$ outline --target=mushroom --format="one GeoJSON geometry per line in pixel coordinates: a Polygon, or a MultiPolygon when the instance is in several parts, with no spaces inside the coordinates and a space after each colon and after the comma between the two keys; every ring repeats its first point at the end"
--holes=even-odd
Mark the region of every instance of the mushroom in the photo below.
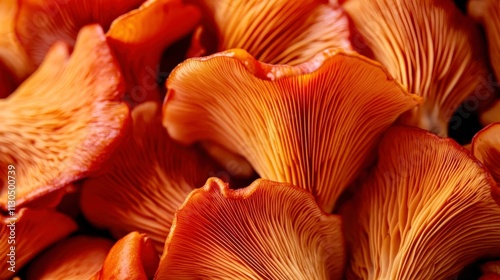
{"type": "Polygon", "coordinates": [[[201,16],[199,11],[195,6],[183,4],[181,0],[149,0],[142,4],[139,8],[121,16],[112,23],[107,35],[109,43],[117,56],[123,70],[128,85],[126,99],[133,105],[149,100],[161,101],[157,81],[160,59],[163,51],[171,44],[190,32],[198,22],[201,16]]]}
{"type": "Polygon", "coordinates": [[[15,28],[15,17],[18,10],[18,0],[2,0],[0,3],[0,65],[4,65],[12,75],[9,82],[15,83],[16,86],[30,74],[34,71],[34,67],[30,61],[26,53],[15,34],[14,30],[15,28]]]}
{"type": "Polygon", "coordinates": [[[237,48],[245,49],[258,60],[267,63],[297,65],[303,63],[325,49],[339,47],[346,49],[351,49],[349,38],[350,34],[347,16],[341,7],[334,1],[304,0],[300,1],[278,0],[269,1],[253,0],[237,0],[233,1],[221,0],[192,0],[201,6],[205,16],[203,25],[198,28],[193,37],[193,46],[189,52],[193,55],[206,55],[214,52],[237,48]],[[217,47],[211,50],[212,45],[217,47]],[[214,40],[218,42],[211,44],[214,40]]]}
{"type": "Polygon", "coordinates": [[[319,279],[342,279],[345,257],[344,239],[342,233],[342,222],[339,216],[327,214],[321,211],[310,194],[303,190],[288,184],[259,179],[246,188],[236,190],[232,190],[221,180],[211,177],[203,188],[194,190],[179,209],[176,214],[155,279],[319,279]]]}
{"type": "Polygon", "coordinates": [[[77,229],[77,225],[68,217],[52,210],[23,208],[16,212],[13,210],[8,212],[9,217],[2,217],[0,224],[0,253],[4,259],[0,265],[0,279],[10,279],[29,261],[40,252],[52,244],[68,235],[77,229]]]}
{"type": "Polygon", "coordinates": [[[408,93],[377,63],[354,53],[340,50],[327,50],[317,55],[309,61],[298,66],[271,65],[258,62],[244,50],[234,49],[203,58],[189,59],[174,69],[167,82],[168,91],[163,110],[163,123],[172,138],[184,144],[191,144],[198,141],[216,143],[228,150],[247,159],[262,178],[301,186],[311,192],[324,212],[331,212],[339,195],[371,160],[377,140],[386,128],[397,119],[400,114],[416,106],[420,101],[419,97],[408,93]]]}
{"type": "Polygon", "coordinates": [[[485,264],[481,266],[481,270],[483,274],[483,276],[478,280],[500,280],[500,260],[496,260],[498,261],[492,261],[485,264]]]}
{"type": "MultiPolygon", "coordinates": [[[[129,108],[120,100],[123,93],[122,77],[109,49],[101,27],[94,25],[81,29],[73,52],[70,57],[67,47],[61,43],[55,44],[38,70],[31,76],[8,98],[0,100],[0,166],[13,166],[15,170],[16,192],[17,207],[39,197],[61,189],[68,184],[90,174],[99,168],[103,162],[115,148],[126,128],[129,117],[129,108]]],[[[5,209],[7,201],[7,167],[0,170],[0,207],[5,209]]]]}
{"type": "Polygon", "coordinates": [[[148,234],[159,253],[161,253],[176,210],[182,204],[189,193],[195,188],[202,187],[207,178],[217,173],[217,165],[212,161],[200,150],[194,147],[183,147],[170,138],[161,123],[161,108],[159,104],[150,101],[139,105],[132,111],[133,126],[130,137],[126,139],[107,163],[107,171],[100,175],[86,180],[82,189],[81,202],[82,211],[87,219],[96,226],[110,230],[115,237],[120,238],[132,231],[137,231],[148,234]]]}
{"type": "Polygon", "coordinates": [[[475,135],[472,141],[472,145],[471,149],[475,157],[481,161],[491,173],[494,179],[500,184],[500,122],[498,123],[494,123],[484,128],[475,135]]]}
{"type": "Polygon", "coordinates": [[[60,40],[73,47],[79,30],[83,27],[89,24],[98,24],[102,26],[104,30],[107,30],[114,19],[140,5],[145,0],[110,0],[106,1],[98,0],[88,0],[83,2],[79,0],[49,0],[45,1],[33,0],[18,0],[19,6],[14,21],[14,31],[22,47],[26,52],[31,63],[36,66],[40,65],[46,54],[53,44],[60,40]]]}
{"type": "Polygon", "coordinates": [[[441,138],[427,131],[412,127],[398,126],[387,131],[380,143],[377,164],[352,200],[347,203],[341,210],[345,223],[345,234],[351,254],[348,262],[347,279],[450,279],[458,274],[463,267],[479,259],[500,256],[500,208],[493,199],[492,192],[498,192],[498,187],[480,163],[465,149],[452,140],[441,138]]]}
{"type": "Polygon", "coordinates": [[[92,237],[83,235],[79,235],[59,242],[34,260],[28,268],[26,279],[43,280],[65,279],[80,280],[88,280],[102,268],[105,258],[113,245],[113,241],[100,237],[92,237]]]}
{"type": "Polygon", "coordinates": [[[132,232],[116,242],[109,252],[104,262],[102,269],[91,278],[93,280],[105,280],[110,279],[121,280],[134,279],[141,280],[152,279],[153,276],[158,267],[159,258],[153,244],[147,235],[136,232],[132,232]]]}
{"type": "Polygon", "coordinates": [[[448,123],[456,109],[469,97],[476,109],[493,95],[489,88],[483,89],[481,82],[487,77],[488,71],[479,29],[471,19],[462,14],[451,0],[347,0],[343,6],[378,61],[388,69],[389,73],[407,87],[409,91],[424,97],[424,103],[404,116],[402,122],[429,130],[441,136],[447,136],[448,123]]]}
{"type": "Polygon", "coordinates": [[[486,110],[481,113],[480,118],[481,123],[486,126],[493,123],[498,122],[500,122],[500,99],[494,101],[489,109],[486,110]]]}
{"type": "Polygon", "coordinates": [[[481,22],[484,27],[488,43],[490,57],[490,61],[495,73],[497,80],[500,80],[500,23],[498,20],[500,17],[500,2],[496,0],[469,0],[467,6],[468,14],[477,21],[481,22]]]}

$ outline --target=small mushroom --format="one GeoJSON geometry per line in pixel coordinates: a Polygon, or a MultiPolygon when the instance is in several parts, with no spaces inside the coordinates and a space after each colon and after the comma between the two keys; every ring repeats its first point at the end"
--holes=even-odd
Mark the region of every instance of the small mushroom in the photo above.
{"type": "Polygon", "coordinates": [[[194,147],[184,147],[172,140],[168,135],[161,122],[161,106],[153,102],[148,102],[138,105],[132,112],[132,120],[133,124],[130,137],[125,139],[111,159],[107,163],[106,173],[86,180],[82,189],[81,202],[81,208],[86,218],[94,225],[110,230],[115,237],[120,238],[132,231],[137,231],[148,234],[160,254],[163,249],[164,244],[173,220],[175,212],[182,204],[189,193],[195,188],[202,187],[205,181],[217,172],[217,164],[207,158],[206,154],[194,147]]]}
{"type": "Polygon", "coordinates": [[[215,178],[210,178],[202,189],[194,190],[176,214],[155,279],[318,279],[342,279],[344,267],[345,250],[340,216],[327,214],[321,211],[310,194],[303,190],[288,184],[259,179],[244,189],[232,190],[220,180],[215,178]]]}
{"type": "Polygon", "coordinates": [[[420,101],[419,97],[408,93],[377,63],[354,53],[340,50],[326,50],[307,62],[297,66],[271,65],[258,62],[244,50],[236,49],[206,57],[190,59],[179,65],[171,74],[167,82],[168,93],[164,103],[163,123],[172,138],[184,144],[191,144],[199,141],[215,143],[230,151],[247,159],[261,177],[271,180],[290,183],[307,189],[315,196],[321,208],[326,212],[331,212],[339,195],[371,161],[378,138],[402,113],[416,106],[420,101]]]}
{"type": "Polygon", "coordinates": [[[160,101],[160,95],[157,81],[160,59],[163,51],[171,44],[194,29],[201,16],[199,11],[195,6],[183,4],[181,0],[149,0],[142,4],[139,8],[121,16],[112,23],[107,34],[108,40],[122,67],[127,85],[127,97],[130,104],[134,105],[149,100],[160,101]]]}
{"type": "Polygon", "coordinates": [[[468,151],[450,139],[444,139],[424,130],[412,127],[393,127],[386,133],[379,146],[378,161],[368,178],[362,184],[360,189],[341,211],[345,222],[345,234],[350,251],[350,258],[348,262],[347,279],[452,279],[467,265],[479,259],[500,256],[500,206],[493,200],[492,192],[498,191],[498,187],[489,174],[477,160],[472,157],[468,151]]]}
{"type": "Polygon", "coordinates": [[[485,264],[481,266],[481,270],[483,274],[479,280],[500,280],[500,260],[496,261],[492,261],[485,264]]]}
{"type": "Polygon", "coordinates": [[[141,280],[152,279],[158,267],[159,257],[155,249],[153,244],[147,235],[136,232],[132,232],[127,235],[115,243],[109,252],[104,262],[102,269],[93,276],[90,280],[105,280],[109,279],[120,280],[126,280],[130,279],[141,280]]]}
{"type": "Polygon", "coordinates": [[[93,25],[82,29],[78,37],[73,53],[69,55],[67,46],[61,43],[55,44],[38,70],[23,83],[15,92],[5,99],[0,99],[0,166],[6,167],[0,170],[0,207],[5,209],[7,201],[7,166],[11,165],[15,167],[16,193],[17,206],[60,189],[76,180],[88,175],[99,168],[103,162],[115,148],[126,128],[129,117],[129,109],[121,100],[123,92],[122,76],[111,54],[101,27],[93,25]]]}
{"type": "Polygon", "coordinates": [[[189,53],[197,55],[206,55],[235,48],[244,49],[258,60],[267,63],[297,65],[309,60],[318,53],[326,49],[339,47],[346,49],[351,49],[349,38],[350,34],[347,16],[341,7],[333,1],[305,0],[298,1],[282,0],[265,1],[257,0],[237,0],[233,1],[221,0],[195,0],[191,1],[201,6],[204,16],[204,24],[198,28],[193,37],[193,45],[189,53]],[[216,46],[215,50],[210,48],[211,45],[216,46]],[[217,43],[206,44],[214,41],[217,43]]]}
{"type": "Polygon", "coordinates": [[[81,28],[90,24],[99,24],[106,31],[114,19],[140,5],[145,0],[89,0],[85,1],[75,0],[48,0],[44,1],[36,0],[18,0],[18,9],[14,21],[14,31],[22,47],[27,54],[31,63],[36,66],[40,65],[46,54],[54,43],[61,41],[73,47],[78,34],[81,28]]]}
{"type": "Polygon", "coordinates": [[[63,280],[67,279],[78,280],[88,280],[102,268],[105,258],[113,245],[113,241],[105,238],[79,235],[59,242],[48,250],[36,258],[30,265],[27,271],[26,279],[41,280],[63,280]]]}
{"type": "Polygon", "coordinates": [[[406,124],[417,126],[445,137],[448,133],[448,124],[454,112],[467,97],[473,97],[479,103],[489,99],[494,95],[488,89],[479,91],[481,82],[486,79],[488,72],[480,31],[474,22],[460,11],[451,0],[348,0],[343,5],[377,60],[388,69],[389,73],[398,80],[412,92],[424,97],[424,103],[407,114],[402,120],[406,124]]]}
{"type": "Polygon", "coordinates": [[[500,184],[500,122],[498,123],[494,123],[486,127],[477,133],[474,137],[472,141],[472,145],[471,149],[475,157],[481,161],[491,173],[494,179],[500,184]]]}
{"type": "Polygon", "coordinates": [[[484,111],[480,113],[480,119],[481,123],[485,126],[496,122],[500,122],[500,98],[492,103],[491,107],[484,111]]]}
{"type": "Polygon", "coordinates": [[[22,267],[40,252],[52,244],[68,235],[77,229],[75,222],[66,216],[52,210],[23,208],[13,215],[9,215],[8,217],[2,217],[0,223],[0,253],[3,259],[0,265],[0,279],[10,279],[17,274],[22,267]]]}

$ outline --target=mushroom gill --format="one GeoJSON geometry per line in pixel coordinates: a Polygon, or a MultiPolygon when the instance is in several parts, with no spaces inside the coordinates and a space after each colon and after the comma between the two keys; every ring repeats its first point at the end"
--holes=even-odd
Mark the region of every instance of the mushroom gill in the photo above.
{"type": "Polygon", "coordinates": [[[14,21],[14,31],[22,47],[25,51],[31,63],[36,66],[40,65],[46,54],[54,43],[61,41],[73,47],[80,28],[90,24],[99,24],[106,31],[114,19],[123,14],[139,6],[145,0],[88,0],[84,1],[78,0],[18,0],[18,9],[14,21]]]}
{"type": "Polygon", "coordinates": [[[420,127],[446,137],[449,122],[454,112],[467,97],[477,98],[478,103],[493,96],[488,89],[481,91],[481,83],[486,77],[488,71],[479,29],[471,19],[462,14],[451,0],[347,0],[343,6],[350,16],[377,60],[388,69],[389,73],[407,87],[409,91],[424,97],[424,103],[403,117],[404,123],[420,127]]]}
{"type": "Polygon", "coordinates": [[[199,11],[195,6],[183,4],[181,0],[149,0],[142,4],[139,8],[121,16],[112,23],[107,34],[108,41],[122,67],[127,85],[127,101],[133,105],[149,100],[160,101],[160,95],[157,81],[160,59],[163,51],[171,44],[194,29],[201,16],[199,11]]]}
{"type": "Polygon", "coordinates": [[[189,59],[174,69],[167,82],[168,93],[164,103],[163,123],[172,138],[185,144],[189,144],[199,141],[215,143],[247,159],[262,178],[280,182],[286,182],[305,188],[315,196],[321,208],[327,213],[332,210],[338,196],[369,162],[378,138],[388,126],[396,120],[400,114],[416,106],[420,100],[417,96],[407,93],[379,64],[354,53],[338,50],[326,50],[307,62],[297,66],[271,65],[258,62],[243,50],[235,49],[213,55],[209,57],[189,59]]]}
{"type": "Polygon", "coordinates": [[[63,280],[67,279],[78,280],[88,280],[102,268],[105,258],[113,245],[113,241],[105,238],[97,237],[93,237],[82,235],[78,235],[59,242],[35,259],[30,265],[27,271],[26,279],[41,280],[63,280]]]}
{"type": "Polygon", "coordinates": [[[340,47],[346,49],[352,48],[349,41],[350,32],[348,20],[345,11],[334,1],[310,0],[295,1],[283,0],[264,1],[258,0],[191,0],[195,3],[201,5],[204,16],[204,23],[193,36],[193,46],[189,53],[200,55],[206,55],[214,52],[237,48],[245,49],[258,60],[267,63],[297,65],[306,61],[325,49],[340,47]],[[210,46],[206,42],[217,41],[215,49],[210,50],[210,46]]]}
{"type": "Polygon", "coordinates": [[[122,77],[108,47],[102,29],[95,24],[82,29],[78,37],[73,53],[69,55],[67,47],[61,43],[55,44],[38,70],[25,81],[15,92],[5,99],[0,99],[0,169],[0,207],[6,208],[7,196],[7,165],[14,165],[16,180],[16,201],[18,206],[36,198],[62,188],[68,184],[85,176],[98,169],[117,144],[126,128],[129,117],[128,107],[120,100],[123,93],[122,77]]]}
{"type": "Polygon", "coordinates": [[[83,185],[81,197],[81,208],[86,218],[94,225],[110,230],[115,237],[120,238],[132,231],[137,231],[148,234],[160,254],[163,249],[164,243],[172,223],[175,212],[192,190],[202,186],[209,177],[217,172],[217,165],[207,158],[206,154],[194,147],[184,147],[173,141],[168,135],[161,123],[161,108],[159,104],[152,102],[147,102],[136,106],[132,112],[133,125],[130,137],[125,139],[115,153],[107,163],[107,171],[96,177],[88,179],[83,185]]]}
{"type": "Polygon", "coordinates": [[[100,271],[95,274],[91,279],[94,280],[106,280],[110,279],[119,280],[126,280],[130,279],[139,280],[153,279],[154,274],[158,267],[159,259],[158,255],[151,240],[147,235],[136,232],[132,232],[116,242],[109,252],[100,271]]]}
{"type": "Polygon", "coordinates": [[[482,162],[490,172],[497,183],[498,182],[500,185],[500,122],[498,123],[494,123],[484,128],[475,135],[472,141],[472,151],[474,156],[482,162]]]}
{"type": "Polygon", "coordinates": [[[486,34],[486,38],[488,42],[489,54],[490,61],[495,73],[497,80],[500,80],[500,20],[499,22],[500,14],[500,1],[494,0],[469,0],[467,6],[468,14],[478,21],[482,23],[486,34]]]}
{"type": "Polygon", "coordinates": [[[0,268],[0,279],[10,279],[29,261],[40,252],[52,244],[68,235],[77,229],[77,225],[71,219],[64,215],[54,211],[45,209],[38,209],[22,208],[19,212],[7,217],[2,217],[0,223],[0,253],[4,259],[1,263],[0,268]]]}
{"type": "Polygon", "coordinates": [[[493,199],[492,194],[498,187],[489,174],[478,161],[471,157],[469,152],[450,139],[444,139],[421,129],[410,127],[393,127],[386,133],[380,144],[378,154],[378,162],[367,179],[362,184],[360,189],[341,211],[345,222],[345,234],[351,254],[348,262],[347,279],[451,279],[458,274],[463,267],[479,259],[500,256],[500,208],[493,199]]]}
{"type": "Polygon", "coordinates": [[[259,179],[245,189],[231,190],[220,179],[210,178],[203,188],[193,191],[176,214],[155,279],[318,279],[341,279],[344,268],[345,252],[342,230],[342,222],[339,216],[327,214],[321,211],[310,194],[303,190],[288,184],[259,179]]]}

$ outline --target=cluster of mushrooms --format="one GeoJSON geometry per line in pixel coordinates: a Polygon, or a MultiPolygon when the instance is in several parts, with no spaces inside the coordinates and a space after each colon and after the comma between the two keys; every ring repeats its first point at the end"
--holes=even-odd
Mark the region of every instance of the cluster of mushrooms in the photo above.
{"type": "Polygon", "coordinates": [[[0,232],[0,279],[395,279],[430,280],[439,279],[500,279],[500,71],[500,0],[470,0],[463,10],[452,0],[78,0],[0,0],[0,206],[2,217],[0,232]],[[475,135],[462,144],[449,136],[475,115],[479,119],[475,135]],[[7,191],[15,185],[15,207],[7,191]],[[15,250],[14,270],[7,256],[15,250]],[[8,226],[15,220],[15,230],[8,226]]]}

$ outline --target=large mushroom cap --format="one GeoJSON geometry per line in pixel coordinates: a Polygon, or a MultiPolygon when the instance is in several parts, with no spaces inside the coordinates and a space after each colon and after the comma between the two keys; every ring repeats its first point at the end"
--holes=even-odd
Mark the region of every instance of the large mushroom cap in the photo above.
{"type": "Polygon", "coordinates": [[[105,259],[113,244],[111,240],[105,238],[80,235],[59,242],[54,246],[36,258],[31,264],[28,269],[26,279],[31,280],[62,280],[66,279],[77,280],[88,280],[102,268],[105,259]]]}
{"type": "Polygon", "coordinates": [[[198,22],[201,16],[199,11],[195,6],[183,4],[181,0],[149,0],[142,4],[139,8],[121,16],[112,23],[107,34],[108,41],[117,56],[123,70],[127,85],[128,99],[129,103],[134,105],[149,100],[159,101],[160,97],[157,78],[161,54],[168,46],[192,30],[198,22]]]}
{"type": "Polygon", "coordinates": [[[106,280],[110,279],[119,280],[125,280],[132,279],[141,280],[152,279],[154,274],[158,267],[159,258],[153,244],[147,235],[136,232],[132,232],[116,242],[109,252],[104,262],[102,269],[91,278],[93,280],[106,280]]]}
{"type": "Polygon", "coordinates": [[[495,123],[488,126],[483,129],[474,136],[471,149],[475,157],[479,159],[487,168],[491,173],[494,179],[500,184],[500,121],[499,123],[495,123]]]}
{"type": "Polygon", "coordinates": [[[475,104],[479,104],[492,96],[491,92],[480,87],[480,83],[487,77],[487,68],[479,29],[471,19],[462,14],[451,0],[348,0],[344,5],[355,25],[373,52],[375,59],[382,63],[394,77],[407,87],[409,91],[424,97],[424,104],[414,110],[403,119],[405,123],[417,126],[441,135],[447,135],[448,122],[459,105],[469,96],[473,96],[475,104]]]}
{"type": "Polygon", "coordinates": [[[7,217],[2,217],[0,223],[0,252],[4,259],[0,265],[0,279],[10,279],[17,274],[22,267],[35,256],[50,245],[65,237],[78,228],[75,222],[68,217],[62,214],[51,210],[23,208],[15,215],[10,215],[7,217]]]}
{"type": "Polygon", "coordinates": [[[307,62],[294,67],[260,63],[243,50],[236,49],[201,58],[194,58],[186,61],[174,69],[167,82],[168,93],[164,103],[164,124],[172,138],[186,144],[201,141],[213,142],[247,159],[261,177],[275,181],[291,183],[305,188],[313,193],[324,212],[331,212],[339,195],[367,163],[380,135],[402,113],[416,106],[420,98],[406,92],[379,64],[356,54],[339,50],[328,50],[319,54],[307,62]]]}
{"type": "Polygon", "coordinates": [[[450,279],[457,274],[467,265],[482,258],[500,256],[500,208],[493,199],[492,193],[497,187],[489,174],[478,161],[470,156],[469,152],[450,139],[444,139],[420,129],[408,127],[395,127],[388,131],[381,142],[378,155],[378,163],[353,199],[342,210],[345,223],[345,232],[351,254],[347,275],[348,279],[450,279]]]}
{"type": "Polygon", "coordinates": [[[259,179],[245,189],[231,190],[220,179],[210,178],[203,189],[194,190],[176,214],[155,279],[319,279],[341,279],[344,266],[344,246],[340,217],[326,214],[319,209],[311,195],[300,189],[288,184],[259,179]]]}
{"type": "Polygon", "coordinates": [[[122,77],[108,47],[102,29],[95,24],[84,28],[80,33],[73,54],[69,55],[67,47],[63,44],[54,45],[41,67],[11,95],[6,99],[0,99],[0,187],[0,206],[6,209],[7,197],[7,166],[11,165],[15,167],[16,187],[16,200],[19,208],[21,204],[61,188],[75,180],[82,178],[99,167],[116,145],[125,129],[129,114],[128,107],[120,100],[123,94],[122,77]]]}
{"type": "Polygon", "coordinates": [[[217,171],[217,165],[207,158],[206,154],[193,147],[184,147],[173,141],[168,135],[161,123],[161,108],[159,104],[152,102],[147,102],[136,106],[132,112],[133,126],[130,137],[126,139],[109,161],[107,171],[101,175],[87,180],[82,189],[81,204],[82,210],[87,219],[96,226],[108,229],[112,232],[114,236],[120,238],[129,232],[136,231],[148,234],[160,253],[163,249],[175,212],[182,204],[189,193],[195,188],[202,187],[205,181],[217,171]]]}
{"type": "MultiPolygon", "coordinates": [[[[310,59],[318,53],[326,49],[339,47],[346,49],[351,49],[349,39],[350,33],[348,20],[346,14],[340,6],[333,1],[309,0],[296,1],[282,0],[265,1],[257,0],[237,0],[233,1],[221,0],[192,0],[203,7],[205,24],[195,34],[193,48],[197,50],[203,49],[208,51],[210,47],[203,44],[203,39],[205,35],[205,41],[217,40],[217,47],[213,52],[237,48],[244,49],[257,59],[267,63],[297,65],[310,59]]],[[[201,52],[191,50],[192,54],[201,52]]]]}

